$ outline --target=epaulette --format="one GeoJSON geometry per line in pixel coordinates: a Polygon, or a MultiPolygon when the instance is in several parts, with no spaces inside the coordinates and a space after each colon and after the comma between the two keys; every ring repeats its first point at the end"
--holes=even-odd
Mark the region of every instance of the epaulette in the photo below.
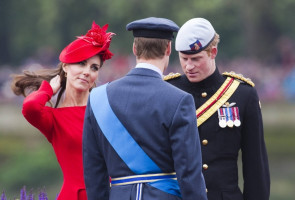
{"type": "Polygon", "coordinates": [[[164,82],[165,81],[173,79],[181,76],[181,74],[180,73],[176,73],[170,72],[169,74],[163,77],[164,82]]]}
{"type": "Polygon", "coordinates": [[[229,76],[242,81],[252,86],[253,88],[255,85],[251,80],[250,78],[246,78],[241,74],[236,74],[236,73],[232,71],[230,72],[226,72],[222,73],[222,75],[227,76],[229,76]]]}

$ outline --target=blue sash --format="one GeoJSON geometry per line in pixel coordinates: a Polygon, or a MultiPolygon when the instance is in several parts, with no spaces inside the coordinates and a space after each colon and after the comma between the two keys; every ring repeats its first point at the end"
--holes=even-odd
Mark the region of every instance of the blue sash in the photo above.
{"type": "MultiPolygon", "coordinates": [[[[90,102],[94,115],[99,126],[105,136],[111,145],[113,147],[120,157],[132,171],[136,174],[162,173],[161,169],[154,162],[142,149],[132,137],[128,131],[116,116],[111,107],[108,100],[106,88],[108,84],[105,84],[92,90],[90,94],[90,102]]],[[[148,183],[151,185],[163,191],[176,196],[181,196],[179,186],[177,180],[169,180],[169,184],[164,180],[148,183]]]]}

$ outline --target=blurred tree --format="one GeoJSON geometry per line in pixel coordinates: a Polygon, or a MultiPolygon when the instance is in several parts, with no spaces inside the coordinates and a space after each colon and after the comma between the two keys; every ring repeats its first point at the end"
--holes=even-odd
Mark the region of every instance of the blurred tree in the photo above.
{"type": "Polygon", "coordinates": [[[90,27],[93,20],[100,25],[109,24],[109,31],[116,33],[111,46],[111,50],[118,54],[127,54],[131,53],[130,46],[133,40],[132,34],[128,33],[125,28],[127,23],[137,19],[151,16],[168,18],[173,20],[180,26],[186,21],[191,18],[198,17],[204,17],[211,21],[216,30],[221,35],[220,53],[218,59],[231,59],[237,56],[253,58],[258,58],[262,61],[273,61],[277,54],[276,47],[276,43],[281,36],[287,35],[291,40],[295,40],[295,27],[292,25],[294,16],[295,0],[285,0],[277,1],[273,0],[249,1],[244,0],[240,1],[230,0],[225,1],[215,0],[210,1],[202,0],[197,1],[191,0],[185,0],[181,1],[173,0],[159,0],[155,2],[147,0],[131,0],[127,1],[117,0],[102,1],[90,0],[85,1],[67,0],[52,0],[48,1],[30,0],[0,0],[0,35],[1,39],[0,52],[0,67],[4,64],[20,64],[31,58],[46,64],[54,61],[58,62],[57,56],[64,46],[65,46],[77,36],[83,34],[90,27]]]}
{"type": "Polygon", "coordinates": [[[8,30],[10,29],[9,22],[10,16],[9,14],[10,0],[1,0],[0,3],[0,25],[1,29],[0,34],[1,41],[0,54],[0,64],[6,64],[11,60],[9,46],[9,38],[8,36],[10,31],[8,30]]]}
{"type": "Polygon", "coordinates": [[[104,15],[104,8],[100,6],[100,1],[90,1],[84,2],[86,1],[66,0],[57,0],[57,11],[56,9],[57,15],[57,22],[56,31],[60,37],[59,46],[59,51],[68,44],[75,39],[75,36],[79,36],[86,33],[86,32],[91,26],[93,21],[100,25],[105,25],[103,24],[107,23],[102,20],[104,15]]]}
{"type": "Polygon", "coordinates": [[[261,59],[259,60],[273,61],[272,59],[277,52],[274,51],[275,47],[275,41],[278,37],[280,33],[279,29],[274,22],[273,13],[274,13],[273,0],[269,1],[270,0],[262,0],[258,1],[252,0],[248,1],[244,0],[240,2],[240,10],[243,18],[242,23],[245,28],[244,29],[245,43],[244,47],[246,56],[261,59]]]}

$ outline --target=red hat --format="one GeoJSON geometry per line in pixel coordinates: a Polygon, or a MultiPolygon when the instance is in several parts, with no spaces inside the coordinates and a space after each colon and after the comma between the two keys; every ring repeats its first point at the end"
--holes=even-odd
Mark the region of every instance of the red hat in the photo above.
{"type": "Polygon", "coordinates": [[[60,54],[59,58],[61,62],[66,63],[75,63],[80,62],[84,60],[86,60],[98,54],[102,55],[102,60],[104,61],[111,58],[114,55],[108,49],[110,45],[111,39],[112,36],[116,34],[109,32],[107,33],[106,31],[108,27],[108,24],[104,25],[102,28],[93,21],[92,28],[88,31],[86,35],[78,36],[77,39],[64,48],[60,54]]]}

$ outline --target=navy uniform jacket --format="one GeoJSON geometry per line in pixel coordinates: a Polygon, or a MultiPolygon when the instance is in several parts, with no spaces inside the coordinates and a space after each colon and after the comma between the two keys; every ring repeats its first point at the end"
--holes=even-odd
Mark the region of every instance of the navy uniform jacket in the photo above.
{"type": "MultiPolygon", "coordinates": [[[[116,115],[135,140],[145,152],[159,167],[164,173],[176,172],[178,181],[183,199],[190,200],[202,200],[207,199],[205,185],[202,173],[202,169],[201,150],[198,131],[196,125],[196,119],[193,99],[191,95],[163,81],[161,75],[152,70],[140,68],[134,68],[126,76],[111,83],[107,86],[107,94],[111,108],[116,115]]],[[[113,199],[120,200],[135,199],[136,193],[136,185],[112,186],[109,193],[109,176],[114,178],[135,175],[122,160],[107,141],[95,119],[91,105],[88,103],[85,115],[83,138],[83,153],[84,175],[88,199],[91,200],[100,200],[113,199]]],[[[144,184],[142,200],[149,200],[165,199],[176,200],[181,198],[164,192],[152,187],[148,184],[144,184]]]]}
{"type": "MultiPolygon", "coordinates": [[[[216,112],[206,121],[198,127],[201,143],[203,164],[205,164],[203,171],[206,183],[208,200],[268,200],[270,192],[270,179],[267,154],[264,139],[262,119],[258,96],[256,90],[251,86],[245,83],[240,83],[239,87],[229,99],[228,103],[236,103],[232,106],[238,107],[241,123],[239,127],[229,127],[221,128],[219,125],[218,113],[216,112]],[[238,186],[238,170],[237,161],[240,149],[242,153],[242,161],[244,184],[243,195],[238,186]]],[[[206,102],[222,85],[226,78],[221,75],[217,68],[214,73],[206,79],[198,83],[191,83],[185,75],[167,81],[177,87],[193,95],[195,102],[196,109],[206,102]],[[208,93],[206,97],[201,97],[204,92],[208,93]]]]}

